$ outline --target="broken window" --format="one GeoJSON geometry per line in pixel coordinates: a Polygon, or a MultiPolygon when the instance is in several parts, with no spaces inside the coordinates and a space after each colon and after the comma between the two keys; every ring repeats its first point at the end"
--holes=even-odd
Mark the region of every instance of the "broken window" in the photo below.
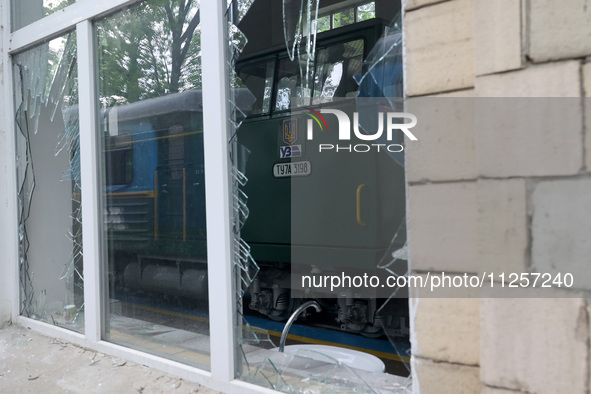
{"type": "MultiPolygon", "coordinates": [[[[358,108],[358,97],[386,97],[383,106],[394,109],[402,88],[400,29],[381,20],[400,4],[384,12],[390,2],[294,0],[228,0],[229,95],[231,131],[229,141],[232,188],[233,269],[236,274],[236,347],[239,354],[238,378],[287,392],[358,392],[403,391],[408,389],[408,305],[396,292],[379,297],[358,294],[351,290],[318,292],[294,289],[293,280],[296,265],[314,274],[330,273],[350,263],[364,262],[363,270],[382,270],[391,275],[406,275],[406,232],[404,226],[402,155],[368,155],[366,161],[321,158],[305,135],[310,123],[318,143],[336,128],[335,119],[321,120],[314,111],[338,107],[350,114],[358,108]],[[361,360],[380,360],[376,368],[369,371],[344,361],[348,354],[361,360]],[[372,244],[377,234],[363,235],[382,217],[377,205],[390,220],[381,222],[379,243],[372,244]],[[294,322],[283,353],[276,349],[291,316],[294,322]],[[387,162],[385,175],[373,170],[376,161],[387,162]],[[361,234],[343,238],[351,225],[361,234]],[[319,310],[300,309],[312,300],[319,310]]],[[[100,100],[98,136],[102,155],[103,277],[107,282],[105,327],[107,340],[207,369],[210,355],[205,216],[202,107],[199,16],[197,0],[146,0],[93,20],[96,28],[97,76],[100,100]]],[[[70,34],[14,56],[18,136],[22,314],[75,329],[83,328],[79,164],[74,35],[70,34]],[[61,234],[54,228],[65,228],[66,247],[54,242],[61,234]],[[61,167],[58,186],[49,184],[57,167],[61,167]],[[55,136],[58,144],[39,143],[55,136]],[[47,156],[47,145],[57,149],[47,156]]],[[[361,133],[376,130],[371,121],[359,115],[361,133]]],[[[12,9],[24,9],[22,5],[43,3],[22,1],[12,9]]]]}
{"type": "MultiPolygon", "coordinates": [[[[275,61],[275,74],[264,82],[272,89],[270,113],[257,111],[235,120],[230,147],[233,171],[235,249],[234,262],[237,275],[237,340],[240,364],[237,373],[240,379],[288,393],[343,392],[348,393],[411,392],[408,298],[396,291],[375,295],[359,294],[351,289],[336,292],[305,289],[294,285],[294,278],[304,273],[329,275],[351,267],[383,275],[406,275],[404,171],[398,156],[392,157],[385,152],[352,158],[345,153],[338,157],[318,154],[318,142],[328,142],[329,136],[338,134],[335,119],[317,117],[323,108],[336,108],[351,114],[364,104],[357,97],[381,97],[379,105],[388,107],[397,103],[382,96],[386,87],[400,87],[401,53],[398,40],[384,40],[384,31],[391,32],[382,20],[375,19],[376,2],[338,5],[323,10],[320,2],[284,0],[279,11],[269,5],[272,0],[257,0],[246,3],[235,0],[229,9],[230,37],[239,31],[248,41],[238,48],[230,38],[230,81],[235,69],[258,103],[266,99],[262,86],[263,67],[248,68],[252,65],[275,61]],[[337,13],[339,26],[348,25],[340,33],[329,31],[337,13]],[[257,13],[264,9],[269,23],[261,25],[257,13]],[[313,142],[306,135],[308,123],[315,127],[313,142]],[[267,52],[258,41],[271,36],[267,52]],[[231,9],[237,7],[243,11],[238,18],[231,9]],[[271,33],[283,30],[281,39],[271,33]],[[280,344],[284,329],[286,341],[280,344]],[[285,344],[283,353],[277,349],[285,344]]],[[[366,130],[374,130],[370,121],[360,116],[366,130]]],[[[233,104],[232,113],[242,113],[233,104]]]]}
{"type": "Polygon", "coordinates": [[[71,329],[80,332],[84,332],[84,297],[83,290],[81,197],[77,74],[75,33],[71,32],[13,56],[13,70],[15,93],[16,122],[18,202],[19,206],[19,237],[20,313],[25,316],[71,329]]]}
{"type": "Polygon", "coordinates": [[[257,101],[250,112],[250,114],[256,115],[261,114],[268,114],[270,110],[270,103],[272,91],[272,87],[275,69],[275,63],[274,59],[271,59],[244,65],[238,72],[239,79],[249,91],[253,94],[257,101]]]}

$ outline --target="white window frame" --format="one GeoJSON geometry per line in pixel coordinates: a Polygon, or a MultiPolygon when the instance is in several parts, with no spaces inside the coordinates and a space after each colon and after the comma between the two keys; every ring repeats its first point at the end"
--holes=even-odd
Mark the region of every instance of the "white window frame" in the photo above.
{"type": "Polygon", "coordinates": [[[231,195],[228,152],[228,78],[226,58],[227,46],[224,17],[226,0],[200,0],[202,51],[208,55],[202,58],[203,74],[203,92],[209,97],[204,102],[204,128],[211,131],[204,134],[207,233],[211,359],[211,371],[206,371],[167,359],[104,341],[104,310],[105,288],[101,280],[101,258],[103,245],[101,239],[101,191],[98,164],[100,160],[96,113],[98,107],[95,76],[96,58],[95,53],[93,20],[137,2],[139,0],[80,0],[59,12],[49,15],[10,34],[11,0],[0,0],[4,35],[2,43],[3,82],[0,86],[4,104],[0,110],[0,121],[6,131],[6,164],[8,190],[7,227],[11,229],[5,236],[9,264],[5,265],[8,275],[7,284],[12,295],[12,321],[33,329],[43,334],[69,341],[76,344],[144,364],[224,392],[233,393],[276,393],[271,390],[235,379],[237,360],[235,329],[236,315],[233,285],[231,215],[231,195]],[[12,55],[73,29],[77,32],[78,77],[79,85],[81,178],[84,260],[85,333],[81,334],[20,315],[17,189],[15,150],[16,130],[14,115],[12,72],[12,55]]]}

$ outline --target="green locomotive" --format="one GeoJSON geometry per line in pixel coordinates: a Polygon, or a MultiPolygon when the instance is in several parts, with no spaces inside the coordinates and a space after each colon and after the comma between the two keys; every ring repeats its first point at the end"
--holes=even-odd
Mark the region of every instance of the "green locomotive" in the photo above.
{"type": "MultiPolygon", "coordinates": [[[[340,329],[370,336],[380,335],[384,326],[396,337],[408,334],[407,305],[394,302],[378,314],[383,301],[378,293],[343,289],[336,291],[295,286],[295,280],[304,274],[365,273],[385,278],[388,273],[376,267],[389,251],[404,247],[404,230],[392,241],[405,216],[405,187],[401,138],[392,143],[400,148],[364,151],[337,140],[338,118],[325,112],[337,110],[349,115],[368,110],[359,96],[375,96],[375,81],[369,73],[378,71],[389,76],[389,84],[380,83],[380,95],[401,96],[401,64],[395,63],[370,69],[366,61],[370,52],[383,37],[384,24],[376,18],[317,35],[315,60],[311,65],[315,71],[311,89],[302,85],[299,59],[290,59],[284,47],[240,59],[236,67],[242,88],[236,89],[237,105],[247,116],[237,131],[237,142],[251,152],[244,171],[249,182],[241,189],[248,197],[249,216],[240,235],[251,247],[251,254],[261,269],[248,291],[250,298],[249,308],[276,320],[285,320],[304,299],[317,297],[326,308],[334,312],[340,329]],[[321,144],[338,147],[330,151],[322,151],[321,144]],[[310,125],[315,128],[313,139],[307,139],[310,125]],[[358,83],[365,74],[371,76],[358,83]]],[[[207,293],[204,162],[203,157],[202,96],[200,91],[187,91],[112,109],[102,114],[105,152],[106,182],[105,219],[113,278],[121,278],[120,286],[187,297],[204,297],[207,293]]],[[[406,271],[406,261],[400,261],[396,270],[402,274],[406,271]]]]}

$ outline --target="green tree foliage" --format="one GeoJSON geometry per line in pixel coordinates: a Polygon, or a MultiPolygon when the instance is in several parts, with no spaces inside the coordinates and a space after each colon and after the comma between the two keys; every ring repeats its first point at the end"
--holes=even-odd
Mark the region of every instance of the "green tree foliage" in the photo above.
{"type": "Polygon", "coordinates": [[[340,12],[333,14],[333,27],[336,28],[355,23],[355,19],[354,8],[349,8],[351,9],[344,10],[340,12]]]}
{"type": "Polygon", "coordinates": [[[180,91],[201,88],[201,55],[199,27],[200,19],[197,0],[149,0],[97,22],[99,61],[99,79],[102,103],[106,105],[129,103],[180,91]]]}
{"type": "Polygon", "coordinates": [[[330,30],[331,27],[330,22],[331,15],[327,15],[317,19],[317,33],[319,33],[330,30]]]}
{"type": "Polygon", "coordinates": [[[362,21],[370,19],[375,18],[375,2],[371,2],[357,7],[357,21],[362,21]]]}

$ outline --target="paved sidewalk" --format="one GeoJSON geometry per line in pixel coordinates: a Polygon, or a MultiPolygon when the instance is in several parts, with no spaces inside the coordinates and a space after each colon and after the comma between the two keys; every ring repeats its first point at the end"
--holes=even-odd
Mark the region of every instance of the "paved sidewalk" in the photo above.
{"type": "Polygon", "coordinates": [[[23,327],[12,325],[0,330],[0,394],[23,393],[47,394],[52,393],[165,393],[182,394],[189,393],[214,394],[218,392],[164,373],[155,369],[79,347],[70,343],[43,336],[23,327]]]}

